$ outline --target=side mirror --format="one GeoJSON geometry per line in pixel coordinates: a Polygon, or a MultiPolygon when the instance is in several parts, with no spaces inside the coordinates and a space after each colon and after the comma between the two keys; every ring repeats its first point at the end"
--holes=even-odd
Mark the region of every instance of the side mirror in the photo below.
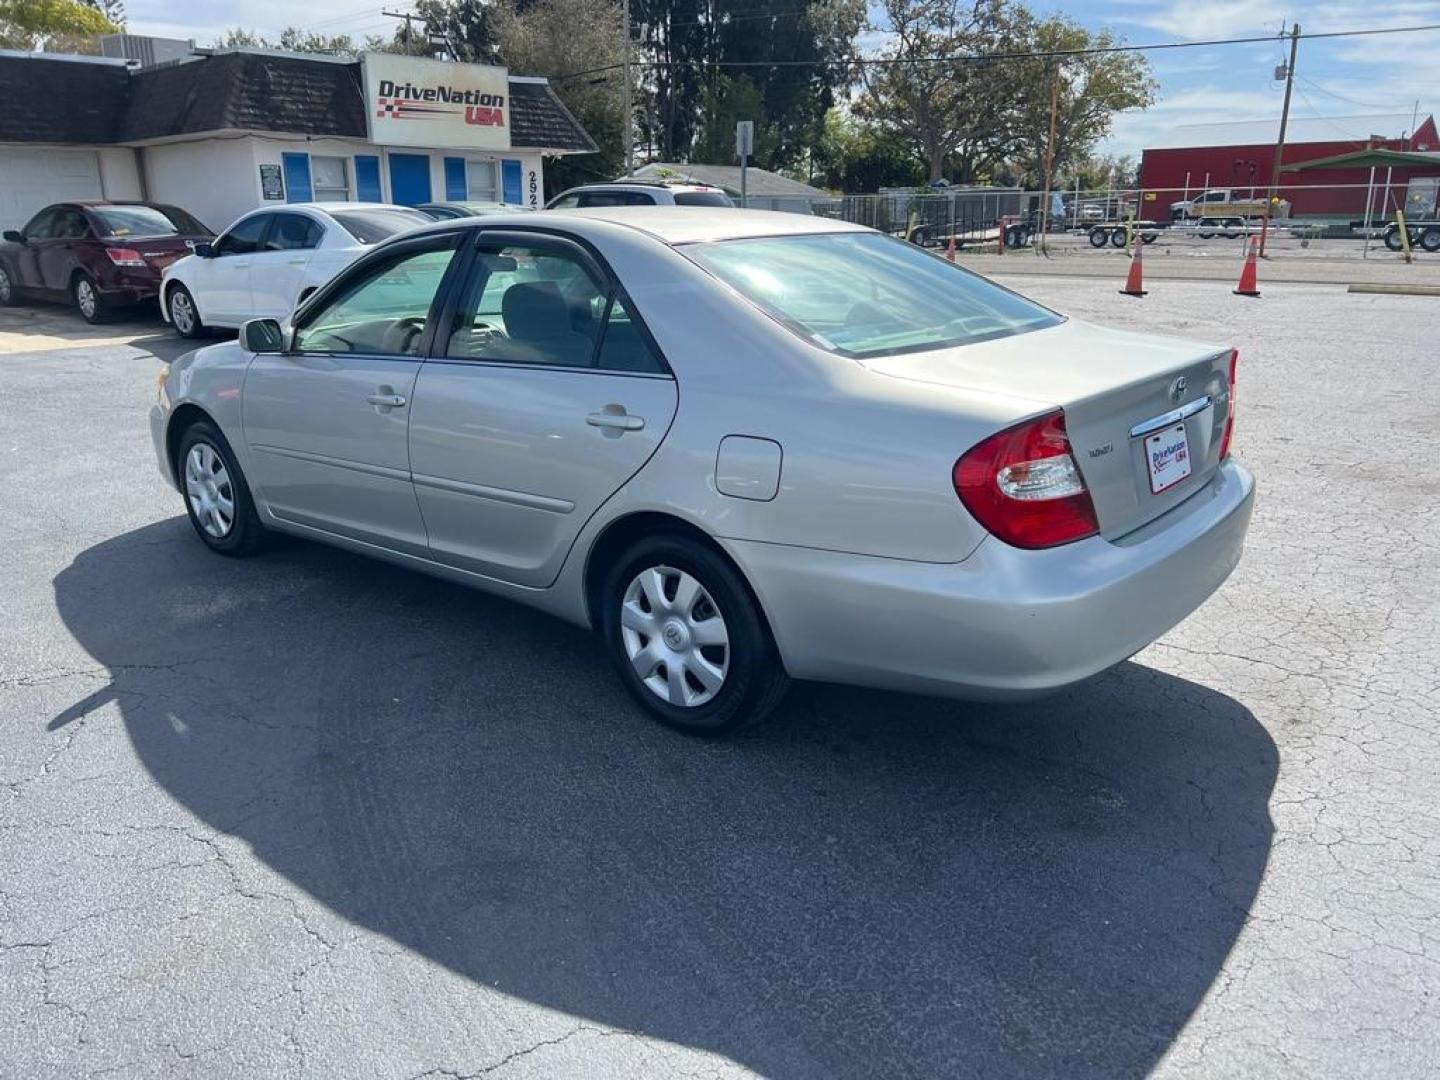
{"type": "Polygon", "coordinates": [[[26,242],[23,234],[16,230],[5,230],[3,233],[3,238],[5,241],[22,244],[26,242]]]}
{"type": "Polygon", "coordinates": [[[194,254],[203,258],[214,257],[214,251],[213,244],[209,242],[196,242],[192,249],[194,254]]]}
{"type": "Polygon", "coordinates": [[[242,347],[253,353],[262,354],[266,353],[275,354],[283,351],[285,342],[284,334],[278,321],[271,318],[258,318],[246,321],[241,327],[239,337],[242,347]]]}

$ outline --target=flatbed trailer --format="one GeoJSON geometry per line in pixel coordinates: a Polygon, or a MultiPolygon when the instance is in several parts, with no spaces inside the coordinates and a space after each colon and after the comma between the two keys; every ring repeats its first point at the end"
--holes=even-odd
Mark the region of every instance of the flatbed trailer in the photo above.
{"type": "MultiPolygon", "coordinates": [[[[1125,247],[1127,242],[1127,228],[1140,235],[1142,242],[1150,245],[1163,233],[1172,236],[1194,236],[1204,240],[1219,235],[1229,239],[1259,235],[1264,227],[1261,222],[1228,221],[1223,223],[1198,219],[1179,222],[1164,222],[1146,221],[1097,223],[1086,228],[1090,244],[1097,249],[1108,245],[1119,248],[1125,247]]],[[[1286,232],[1303,237],[1319,235],[1324,229],[1320,226],[1285,219],[1271,221],[1269,228],[1270,233],[1286,232]]]]}
{"type": "MultiPolygon", "coordinates": [[[[1440,218],[1414,221],[1406,220],[1406,230],[1409,235],[1409,245],[1412,251],[1417,249],[1432,253],[1440,252],[1440,218]]],[[[1383,238],[1386,247],[1391,251],[1400,252],[1404,247],[1397,222],[1391,222],[1384,231],[1383,238]]]]}

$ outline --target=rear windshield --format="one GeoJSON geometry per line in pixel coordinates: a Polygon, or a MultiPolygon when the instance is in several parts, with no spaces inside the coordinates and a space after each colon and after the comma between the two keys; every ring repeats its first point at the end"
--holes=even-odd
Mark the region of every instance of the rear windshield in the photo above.
{"type": "Polygon", "coordinates": [[[674,192],[674,200],[676,205],[689,206],[729,207],[734,205],[732,201],[725,193],[717,191],[709,192],[682,192],[674,192]]]}
{"type": "Polygon", "coordinates": [[[804,339],[839,355],[858,358],[893,355],[967,344],[1057,325],[1063,318],[1045,308],[911,244],[875,233],[837,233],[737,240],[682,246],[680,251],[804,339]]]}
{"type": "Polygon", "coordinates": [[[155,237],[173,235],[210,236],[212,232],[184,210],[169,206],[96,206],[89,209],[99,224],[102,235],[112,237],[155,237]]]}
{"type": "Polygon", "coordinates": [[[330,215],[352,236],[362,244],[373,244],[418,225],[431,223],[432,219],[419,211],[396,207],[346,210],[329,210],[330,215]]]}

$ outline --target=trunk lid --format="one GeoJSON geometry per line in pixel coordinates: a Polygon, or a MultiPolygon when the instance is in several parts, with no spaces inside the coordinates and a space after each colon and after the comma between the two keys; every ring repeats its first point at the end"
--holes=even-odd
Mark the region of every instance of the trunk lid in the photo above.
{"type": "Polygon", "coordinates": [[[159,273],[179,259],[193,253],[194,243],[210,241],[210,236],[200,236],[162,235],[153,237],[131,236],[105,238],[102,242],[107,248],[124,248],[137,251],[148,267],[159,273]]]}
{"type": "Polygon", "coordinates": [[[1153,335],[1110,330],[1071,319],[1055,327],[955,348],[863,360],[869,369],[890,376],[1033,400],[1038,406],[1061,406],[1073,452],[1094,504],[1102,536],[1113,539],[1134,530],[1177,505],[1202,486],[1217,468],[1228,409],[1230,349],[1153,335]],[[1148,461],[1152,452],[1163,458],[1162,490],[1155,490],[1148,461]],[[1181,477],[1187,461],[1190,474],[1181,477]]]}

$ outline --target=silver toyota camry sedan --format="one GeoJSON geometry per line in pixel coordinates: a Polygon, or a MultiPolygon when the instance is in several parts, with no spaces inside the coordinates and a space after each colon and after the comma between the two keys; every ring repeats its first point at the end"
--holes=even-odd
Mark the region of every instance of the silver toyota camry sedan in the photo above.
{"type": "Polygon", "coordinates": [[[596,630],[635,699],[659,720],[689,732],[719,733],[763,717],[793,677],[975,698],[1020,698],[1066,687],[1128,658],[1189,614],[1222,583],[1239,559],[1253,503],[1253,477],[1231,457],[1236,352],[1230,348],[1099,328],[1054,312],[918,248],[858,226],[807,216],[727,209],[633,207],[442,221],[379,245],[306,301],[287,322],[251,320],[238,341],[207,346],[173,363],[150,416],[161,472],[180,492],[199,539],[221,555],[251,554],[275,531],[323,541],[516,599],[596,630]]]}

